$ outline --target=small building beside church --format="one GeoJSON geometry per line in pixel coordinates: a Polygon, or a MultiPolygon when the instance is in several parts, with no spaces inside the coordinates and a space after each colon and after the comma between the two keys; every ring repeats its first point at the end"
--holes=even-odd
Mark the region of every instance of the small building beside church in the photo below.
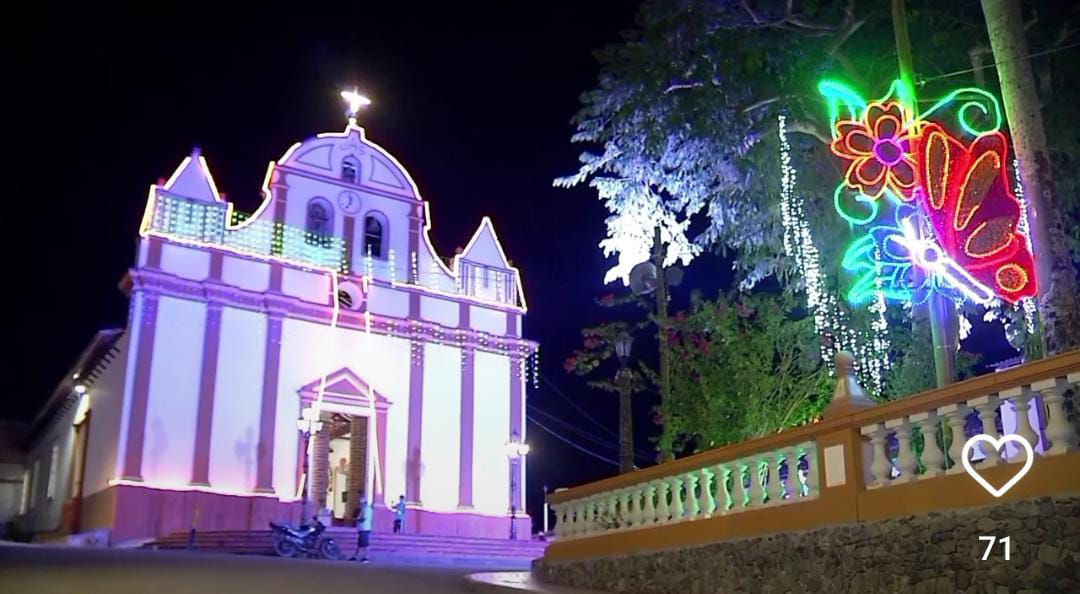
{"type": "Polygon", "coordinates": [[[166,181],[150,186],[133,265],[120,284],[130,303],[126,327],[98,333],[31,427],[16,526],[25,533],[105,533],[114,544],[190,530],[265,529],[269,520],[298,522],[306,491],[322,518],[348,522],[361,490],[375,503],[375,531],[391,529],[394,502],[403,494],[408,504],[407,532],[506,539],[514,512],[521,537],[530,535],[531,521],[525,514],[525,462],[507,459],[506,443],[525,438],[525,387],[536,344],[522,337],[526,305],[519,272],[505,256],[491,220],[484,217],[463,251],[445,260],[430,243],[428,207],[408,171],[351,120],[344,132],[323,134],[295,144],[267,168],[261,205],[252,215],[242,215],[218,191],[206,161],[196,149],[166,181]],[[320,429],[309,439],[298,428],[303,418],[320,429]]]}

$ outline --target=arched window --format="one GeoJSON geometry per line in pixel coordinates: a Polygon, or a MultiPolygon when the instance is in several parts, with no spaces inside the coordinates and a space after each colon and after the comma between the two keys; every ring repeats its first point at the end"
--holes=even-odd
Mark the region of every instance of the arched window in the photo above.
{"type": "Polygon", "coordinates": [[[318,197],[312,199],[308,204],[307,208],[305,228],[305,242],[311,245],[321,245],[328,248],[333,232],[333,209],[329,201],[324,198],[318,197]]]}
{"type": "Polygon", "coordinates": [[[360,167],[358,161],[351,157],[347,157],[343,160],[342,167],[342,171],[341,175],[343,180],[350,183],[357,183],[360,177],[360,167]]]}
{"type": "Polygon", "coordinates": [[[381,216],[371,214],[365,217],[364,226],[364,255],[370,255],[371,257],[381,259],[385,257],[384,248],[385,227],[384,222],[381,216]]]}

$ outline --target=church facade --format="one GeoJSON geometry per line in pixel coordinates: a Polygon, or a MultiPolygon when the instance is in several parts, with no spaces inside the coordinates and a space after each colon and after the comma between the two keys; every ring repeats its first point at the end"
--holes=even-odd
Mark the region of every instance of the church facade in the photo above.
{"type": "Polygon", "coordinates": [[[526,306],[519,273],[505,256],[490,219],[484,218],[464,249],[445,261],[428,239],[429,211],[408,171],[352,121],[343,132],[322,134],[293,146],[267,169],[261,206],[250,216],[240,215],[218,191],[205,159],[195,150],[168,179],[150,187],[134,264],[120,285],[130,299],[127,327],[107,337],[108,356],[66,378],[33,428],[20,520],[32,530],[109,531],[114,543],[190,530],[265,529],[267,520],[299,520],[302,504],[325,519],[347,521],[362,490],[375,505],[375,530],[390,529],[393,504],[403,495],[409,508],[406,530],[419,533],[506,538],[514,511],[522,537],[530,534],[531,522],[524,512],[525,462],[508,459],[506,444],[524,438],[526,374],[537,344],[521,337],[526,306]]]}

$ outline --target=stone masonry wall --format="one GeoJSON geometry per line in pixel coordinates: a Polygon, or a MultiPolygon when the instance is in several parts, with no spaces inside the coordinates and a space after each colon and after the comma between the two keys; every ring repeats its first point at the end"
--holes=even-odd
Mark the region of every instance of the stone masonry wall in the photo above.
{"type": "Polygon", "coordinates": [[[698,594],[709,593],[899,593],[932,594],[957,592],[987,594],[1080,593],[1080,496],[1033,499],[983,508],[929,514],[875,522],[829,527],[808,532],[783,534],[717,543],[698,547],[600,559],[555,563],[535,562],[534,574],[544,582],[614,592],[698,594]],[[1005,562],[1003,544],[997,543],[988,560],[982,561],[987,542],[978,540],[979,536],[1011,537],[1010,560],[1005,562]]]}

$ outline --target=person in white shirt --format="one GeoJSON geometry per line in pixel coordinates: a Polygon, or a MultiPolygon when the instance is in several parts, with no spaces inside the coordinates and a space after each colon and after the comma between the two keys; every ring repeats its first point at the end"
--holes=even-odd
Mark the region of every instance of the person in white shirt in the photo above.
{"type": "Polygon", "coordinates": [[[358,533],[356,550],[353,556],[348,560],[356,561],[362,550],[362,557],[358,560],[363,563],[368,563],[368,549],[370,542],[370,535],[372,527],[373,508],[362,491],[358,495],[358,506],[355,512],[356,516],[356,526],[358,533]]]}

